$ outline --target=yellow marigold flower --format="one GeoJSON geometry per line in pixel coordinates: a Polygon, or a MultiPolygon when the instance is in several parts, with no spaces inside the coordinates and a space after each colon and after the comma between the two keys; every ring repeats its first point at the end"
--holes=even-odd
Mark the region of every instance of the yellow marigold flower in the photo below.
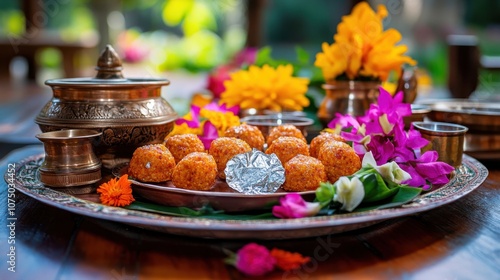
{"type": "MultiPolygon", "coordinates": [[[[219,136],[223,136],[226,130],[231,127],[240,125],[240,120],[238,116],[236,116],[231,112],[222,112],[209,110],[205,109],[201,109],[200,113],[200,117],[205,118],[213,124],[217,129],[219,136]]],[[[200,126],[203,127],[203,124],[200,126]]]]}
{"type": "Polygon", "coordinates": [[[120,207],[129,205],[135,200],[132,194],[131,182],[128,179],[128,175],[126,174],[119,178],[119,180],[113,178],[109,181],[100,185],[96,192],[100,194],[100,200],[103,204],[111,206],[116,206],[120,207]]]}
{"type": "Polygon", "coordinates": [[[255,108],[256,109],[269,109],[274,111],[291,110],[300,110],[309,105],[309,101],[305,95],[307,91],[309,82],[308,78],[293,77],[293,65],[283,65],[279,66],[275,69],[266,64],[261,68],[253,65],[247,70],[242,70],[232,73],[229,80],[224,83],[226,89],[221,96],[221,102],[231,106],[239,105],[241,109],[255,108]]]}
{"type": "Polygon", "coordinates": [[[195,93],[197,94],[194,94],[191,101],[191,105],[193,105],[197,106],[201,108],[211,103],[212,101],[212,97],[208,96],[199,93],[195,93]]]}
{"type": "Polygon", "coordinates": [[[380,4],[376,13],[367,2],[361,2],[354,7],[352,13],[343,17],[341,22],[337,27],[337,32],[334,37],[335,42],[331,45],[323,43],[322,48],[322,52],[317,54],[314,65],[318,67],[322,70],[325,80],[333,80],[344,73],[350,79],[355,79],[361,76],[365,76],[385,81],[392,70],[399,70],[402,64],[407,63],[414,66],[417,63],[409,57],[404,55],[407,50],[405,45],[395,46],[401,39],[401,34],[395,29],[384,31],[382,21],[388,14],[386,7],[380,4]]]}
{"type": "Polygon", "coordinates": [[[383,83],[382,81],[381,87],[383,88],[392,95],[394,95],[396,93],[397,87],[397,83],[388,81],[384,81],[383,83]]]}
{"type": "Polygon", "coordinates": [[[184,134],[189,134],[202,135],[203,133],[203,127],[193,128],[189,127],[186,123],[181,123],[183,124],[174,124],[173,130],[169,133],[167,137],[175,135],[184,134]]]}

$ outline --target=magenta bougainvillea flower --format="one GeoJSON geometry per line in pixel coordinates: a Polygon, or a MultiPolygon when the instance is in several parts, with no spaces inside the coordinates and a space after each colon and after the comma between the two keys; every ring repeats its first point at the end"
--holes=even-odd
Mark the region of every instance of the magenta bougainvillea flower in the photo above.
{"type": "Polygon", "coordinates": [[[393,98],[392,95],[380,86],[379,92],[380,91],[377,104],[371,104],[370,108],[365,116],[360,117],[360,120],[367,125],[367,129],[372,133],[379,133],[390,134],[390,131],[395,124],[403,123],[403,117],[412,115],[411,106],[412,105],[402,102],[404,96],[402,92],[396,93],[393,98]]]}
{"type": "Polygon", "coordinates": [[[238,106],[228,107],[224,104],[219,104],[216,102],[212,102],[202,107],[192,105],[188,114],[181,118],[175,121],[175,125],[173,130],[170,135],[191,133],[197,135],[203,143],[206,149],[208,150],[212,141],[218,137],[223,136],[225,131],[230,127],[239,125],[240,121],[238,116],[239,108],[238,106]]]}
{"type": "Polygon", "coordinates": [[[449,181],[447,175],[455,169],[446,163],[437,161],[437,152],[421,154],[421,148],[428,144],[428,140],[422,137],[420,132],[411,127],[407,132],[404,128],[404,117],[411,115],[411,105],[402,102],[404,93],[400,92],[392,96],[381,87],[377,104],[371,104],[365,115],[355,118],[349,115],[338,114],[327,126],[341,132],[341,135],[347,140],[352,142],[353,148],[361,158],[370,150],[377,164],[381,165],[393,161],[399,164],[401,168],[410,174],[413,178],[402,183],[411,186],[427,189],[433,184],[443,184],[449,181]]]}
{"type": "Polygon", "coordinates": [[[400,167],[411,175],[411,179],[403,182],[411,186],[421,186],[425,190],[430,188],[432,184],[439,185],[448,183],[449,179],[447,175],[454,171],[454,167],[443,162],[437,161],[438,157],[438,153],[435,151],[427,151],[419,157],[414,159],[407,162],[403,162],[399,163],[400,167]]]}
{"type": "Polygon", "coordinates": [[[190,107],[190,113],[187,115],[190,115],[190,118],[185,118],[187,117],[180,118],[175,121],[175,124],[180,125],[184,123],[188,125],[188,127],[193,128],[199,128],[200,126],[200,112],[201,108],[193,105],[193,106],[190,107]]]}
{"type": "Polygon", "coordinates": [[[280,205],[273,206],[272,211],[273,215],[279,218],[299,218],[311,216],[315,216],[319,212],[321,208],[320,204],[315,202],[306,202],[299,194],[295,193],[289,193],[280,199],[280,205]]]}
{"type": "Polygon", "coordinates": [[[216,102],[212,102],[210,103],[204,107],[204,109],[216,112],[225,113],[230,112],[234,114],[234,115],[238,115],[239,111],[239,107],[238,106],[228,107],[227,106],[225,103],[220,104],[220,105],[216,102]]]}
{"type": "Polygon", "coordinates": [[[206,121],[203,126],[203,134],[198,136],[198,137],[202,142],[204,146],[207,151],[209,149],[212,142],[214,140],[219,137],[217,129],[210,121],[206,121]]]}

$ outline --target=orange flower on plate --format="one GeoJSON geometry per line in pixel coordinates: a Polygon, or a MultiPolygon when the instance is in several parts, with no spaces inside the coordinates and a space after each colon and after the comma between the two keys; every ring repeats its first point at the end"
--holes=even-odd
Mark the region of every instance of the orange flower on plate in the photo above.
{"type": "Polygon", "coordinates": [[[271,255],[276,261],[275,266],[285,271],[293,270],[298,268],[304,264],[309,262],[310,261],[310,257],[305,257],[300,254],[295,252],[291,252],[275,248],[273,248],[270,253],[271,255]]]}
{"type": "Polygon", "coordinates": [[[118,179],[114,178],[107,182],[100,185],[96,192],[100,194],[100,199],[103,204],[110,206],[116,206],[120,207],[129,205],[135,200],[132,194],[131,182],[128,179],[128,175],[126,174],[122,176],[118,179]]]}
{"type": "Polygon", "coordinates": [[[300,110],[309,105],[309,101],[305,95],[308,89],[309,80],[307,78],[293,77],[293,65],[279,65],[276,69],[266,65],[259,67],[254,65],[250,66],[248,70],[240,70],[231,74],[229,79],[224,84],[226,89],[221,96],[221,102],[233,107],[237,105],[242,109],[247,109],[251,108],[260,109],[268,109],[273,111],[292,110],[300,110]]]}
{"type": "Polygon", "coordinates": [[[327,43],[322,43],[322,52],[318,53],[316,57],[315,66],[321,68],[325,80],[333,80],[342,75],[352,80],[362,77],[367,77],[383,81],[387,79],[391,70],[399,71],[404,62],[413,65],[417,64],[414,60],[403,54],[408,50],[405,45],[396,45],[402,38],[401,34],[395,29],[383,30],[383,24],[382,20],[388,15],[387,8],[383,5],[379,5],[376,13],[367,2],[361,2],[353,8],[352,14],[342,17],[342,21],[337,27],[337,32],[334,36],[334,43],[330,45],[327,43]]]}

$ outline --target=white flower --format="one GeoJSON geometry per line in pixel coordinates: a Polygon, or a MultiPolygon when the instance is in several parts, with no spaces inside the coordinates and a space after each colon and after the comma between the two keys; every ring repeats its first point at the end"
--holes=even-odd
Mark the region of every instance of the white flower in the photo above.
{"type": "Polygon", "coordinates": [[[384,180],[393,182],[399,184],[404,181],[411,179],[411,175],[399,167],[399,166],[395,161],[388,162],[378,167],[371,151],[364,154],[362,163],[362,167],[372,167],[380,173],[384,180]]]}
{"type": "Polygon", "coordinates": [[[362,162],[362,167],[374,167],[374,168],[378,167],[373,155],[371,151],[370,151],[366,153],[365,152],[362,162]]]}
{"type": "Polygon", "coordinates": [[[390,181],[391,181],[397,184],[401,184],[401,182],[408,180],[412,178],[411,175],[399,167],[399,166],[396,162],[392,161],[378,167],[377,170],[385,180],[390,181]]]}
{"type": "Polygon", "coordinates": [[[336,193],[333,200],[340,202],[342,205],[341,209],[350,212],[354,210],[362,201],[364,197],[365,193],[363,183],[357,177],[353,177],[350,181],[348,177],[342,176],[344,177],[340,177],[336,183],[336,193]]]}

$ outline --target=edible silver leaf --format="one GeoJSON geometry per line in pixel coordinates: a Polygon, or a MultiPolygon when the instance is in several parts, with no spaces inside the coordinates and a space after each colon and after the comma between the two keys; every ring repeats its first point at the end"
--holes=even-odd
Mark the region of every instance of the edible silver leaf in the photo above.
{"type": "Polygon", "coordinates": [[[254,148],[252,151],[235,156],[227,162],[225,172],[227,184],[233,189],[241,193],[248,194],[266,194],[276,192],[285,180],[285,170],[282,164],[275,154],[268,155],[254,148]]]}

